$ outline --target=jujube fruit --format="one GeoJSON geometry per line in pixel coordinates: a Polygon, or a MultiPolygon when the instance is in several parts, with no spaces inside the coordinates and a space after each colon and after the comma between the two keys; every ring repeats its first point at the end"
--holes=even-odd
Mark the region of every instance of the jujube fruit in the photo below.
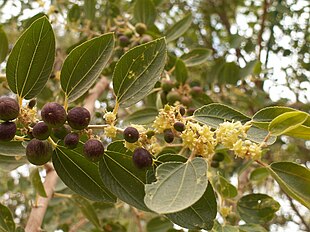
{"type": "Polygon", "coordinates": [[[126,35],[122,35],[118,38],[119,40],[119,44],[121,47],[125,47],[129,45],[130,44],[130,40],[129,39],[126,35]]]}
{"type": "Polygon", "coordinates": [[[185,125],[181,122],[178,122],[174,123],[174,128],[176,131],[181,132],[185,130],[185,125]]]}
{"type": "Polygon", "coordinates": [[[65,146],[69,148],[69,149],[73,149],[76,148],[79,142],[79,135],[76,133],[70,133],[66,135],[64,139],[64,142],[65,146]]]}
{"type": "Polygon", "coordinates": [[[147,30],[147,26],[143,23],[138,23],[135,25],[135,29],[136,31],[139,35],[143,35],[147,30]]]}
{"type": "Polygon", "coordinates": [[[123,135],[125,140],[130,143],[135,143],[139,138],[139,133],[137,129],[133,127],[128,127],[124,130],[123,135]]]}
{"type": "Polygon", "coordinates": [[[53,128],[61,127],[65,122],[66,120],[67,115],[65,109],[60,104],[53,102],[49,103],[46,103],[43,107],[41,111],[41,116],[43,121],[48,125],[53,128]]]}
{"type": "Polygon", "coordinates": [[[15,123],[13,122],[4,122],[0,124],[0,141],[11,141],[14,137],[16,133],[17,128],[15,123]]]}
{"type": "Polygon", "coordinates": [[[212,160],[220,162],[224,160],[225,157],[223,153],[217,153],[213,155],[212,160]]]}
{"type": "Polygon", "coordinates": [[[174,135],[172,130],[170,129],[165,129],[164,132],[164,140],[168,143],[172,143],[174,139],[174,135]]]}
{"type": "Polygon", "coordinates": [[[48,138],[50,136],[51,130],[49,126],[44,122],[38,122],[33,128],[32,133],[33,137],[34,137],[40,140],[44,140],[48,138]]]}
{"type": "Polygon", "coordinates": [[[162,79],[161,86],[161,87],[163,91],[167,92],[171,91],[171,90],[174,86],[174,84],[172,80],[168,80],[164,79],[163,81],[162,79]]]}
{"type": "Polygon", "coordinates": [[[102,143],[102,142],[96,139],[88,139],[90,140],[86,141],[83,147],[84,156],[89,160],[93,162],[95,162],[99,161],[102,156],[104,155],[104,147],[102,143]]]}
{"type": "Polygon", "coordinates": [[[89,124],[91,116],[90,113],[86,108],[82,107],[74,107],[68,112],[67,119],[68,123],[72,128],[77,130],[81,130],[87,127],[89,124]]]}
{"type": "Polygon", "coordinates": [[[26,156],[29,162],[35,165],[42,165],[46,163],[51,159],[53,151],[52,146],[49,142],[36,139],[32,139],[28,144],[26,148],[26,156]]]}
{"type": "Polygon", "coordinates": [[[214,160],[212,160],[211,163],[211,167],[216,168],[220,167],[219,166],[219,162],[214,160]]]}
{"type": "Polygon", "coordinates": [[[132,159],[135,166],[140,169],[144,168],[151,167],[153,162],[152,155],[146,149],[142,148],[136,148],[134,151],[132,159]]]}
{"type": "Polygon", "coordinates": [[[12,120],[18,117],[20,108],[19,105],[16,100],[9,97],[1,97],[0,100],[0,119],[4,121],[7,121],[12,120]]]}
{"type": "Polygon", "coordinates": [[[176,101],[180,101],[181,100],[181,96],[177,91],[173,90],[168,93],[166,99],[167,97],[167,100],[170,105],[174,104],[176,101]]]}

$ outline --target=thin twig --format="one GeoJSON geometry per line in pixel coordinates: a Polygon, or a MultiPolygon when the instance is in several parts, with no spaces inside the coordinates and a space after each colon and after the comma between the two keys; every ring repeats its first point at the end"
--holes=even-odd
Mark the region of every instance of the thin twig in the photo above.
{"type": "Polygon", "coordinates": [[[265,27],[265,23],[267,16],[267,12],[269,4],[268,0],[264,0],[263,7],[263,11],[261,25],[259,26],[261,26],[258,36],[258,44],[259,48],[258,55],[258,60],[260,60],[261,53],[262,47],[262,37],[265,27]]]}

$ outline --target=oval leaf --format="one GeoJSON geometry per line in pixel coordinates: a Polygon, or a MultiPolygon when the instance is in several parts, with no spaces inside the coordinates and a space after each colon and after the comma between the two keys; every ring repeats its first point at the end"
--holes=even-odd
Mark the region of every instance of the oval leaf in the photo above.
{"type": "Polygon", "coordinates": [[[267,168],[263,167],[259,167],[252,171],[249,178],[251,181],[255,181],[259,182],[264,180],[269,176],[269,172],[267,168]]]}
{"type": "Polygon", "coordinates": [[[25,147],[23,145],[21,141],[12,141],[8,142],[0,142],[0,155],[9,156],[25,156],[26,150],[25,152],[25,147]]]}
{"type": "Polygon", "coordinates": [[[173,228],[173,224],[167,219],[163,217],[157,217],[153,218],[148,222],[146,227],[147,231],[148,232],[166,232],[170,229],[173,228]]]}
{"type": "Polygon", "coordinates": [[[121,58],[117,63],[113,75],[113,86],[116,97],[117,95],[117,100],[123,107],[127,107],[139,101],[145,97],[153,88],[155,84],[159,79],[162,72],[164,68],[166,57],[166,47],[165,40],[166,39],[163,38],[135,47],[124,54],[121,58]]]}
{"type": "Polygon", "coordinates": [[[95,17],[96,9],[96,1],[94,0],[84,0],[84,10],[86,19],[87,19],[91,21],[93,21],[95,17]]]}
{"type": "Polygon", "coordinates": [[[270,123],[268,127],[268,129],[271,133],[272,134],[278,136],[282,134],[284,134],[300,126],[307,120],[308,116],[308,114],[304,112],[298,111],[294,111],[296,112],[287,112],[280,115],[273,119],[270,123]]]}
{"type": "Polygon", "coordinates": [[[289,196],[298,201],[305,206],[310,209],[310,173],[309,169],[295,163],[289,162],[278,162],[276,163],[272,163],[268,169],[273,178],[276,180],[284,192],[286,192],[289,196]]]}
{"type": "Polygon", "coordinates": [[[0,203],[0,231],[10,232],[14,232],[15,230],[15,225],[12,214],[8,208],[0,203]]]}
{"type": "Polygon", "coordinates": [[[249,223],[251,224],[240,225],[239,228],[239,232],[267,232],[267,230],[263,227],[261,225],[255,224],[253,224],[249,223]]]}
{"type": "Polygon", "coordinates": [[[6,75],[10,89],[19,96],[26,99],[31,99],[41,92],[49,77],[53,67],[55,56],[55,37],[51,26],[47,18],[44,16],[33,22],[30,27],[25,30],[18,40],[13,48],[11,53],[9,56],[6,69],[6,75]]]}
{"type": "Polygon", "coordinates": [[[30,176],[31,182],[37,193],[39,195],[46,198],[47,196],[45,189],[41,180],[41,179],[38,168],[36,168],[31,172],[30,176]]]}
{"type": "Polygon", "coordinates": [[[132,152],[128,150],[124,147],[123,141],[117,141],[109,145],[105,154],[103,160],[100,161],[99,166],[101,177],[104,183],[114,195],[118,197],[121,200],[139,209],[146,211],[150,211],[144,203],[143,200],[145,195],[144,186],[146,182],[146,170],[137,169],[134,165],[132,161],[132,152]]]}
{"type": "Polygon", "coordinates": [[[237,204],[237,210],[240,216],[244,221],[248,223],[252,223],[263,224],[273,219],[273,218],[280,207],[280,204],[271,197],[265,194],[250,194],[245,196],[244,196],[240,199],[239,200],[237,204]]]}
{"type": "Polygon", "coordinates": [[[181,58],[187,67],[190,67],[202,64],[206,62],[212,53],[212,50],[203,48],[196,48],[198,49],[194,49],[188,53],[181,56],[181,58]]]}
{"type": "Polygon", "coordinates": [[[113,33],[108,33],[101,36],[97,37],[85,42],[78,46],[73,49],[65,60],[62,69],[60,78],[61,82],[61,86],[65,93],[70,103],[71,102],[77,99],[85,93],[94,83],[101,73],[106,64],[110,58],[113,51],[114,43],[114,37],[113,33]]]}
{"type": "Polygon", "coordinates": [[[56,171],[61,180],[72,190],[77,193],[84,197],[94,201],[116,202],[115,196],[105,187],[100,177],[97,164],[87,160],[81,153],[75,150],[69,150],[63,147],[59,146],[55,149],[52,158],[53,164],[56,171]]]}
{"type": "Polygon", "coordinates": [[[188,30],[191,25],[192,21],[192,16],[191,14],[187,14],[186,16],[175,24],[169,29],[167,30],[166,37],[167,43],[172,41],[178,38],[182,35],[188,30]]]}
{"type": "Polygon", "coordinates": [[[140,124],[140,125],[153,123],[155,119],[158,114],[158,109],[149,107],[151,108],[145,108],[134,112],[125,118],[124,120],[126,124],[140,124]]]}
{"type": "Polygon", "coordinates": [[[182,84],[186,84],[185,83],[188,77],[188,74],[187,69],[184,63],[181,59],[177,59],[175,66],[175,70],[174,71],[176,78],[177,82],[182,84]]]}
{"type": "Polygon", "coordinates": [[[221,176],[218,176],[214,181],[216,182],[214,186],[221,195],[225,198],[234,198],[238,193],[237,188],[228,181],[228,180],[221,176]]]}
{"type": "Polygon", "coordinates": [[[153,25],[155,21],[156,17],[156,9],[154,4],[152,0],[136,0],[134,8],[134,17],[138,23],[139,22],[146,24],[149,27],[153,25]]]}
{"type": "Polygon", "coordinates": [[[207,178],[207,162],[202,158],[196,158],[185,163],[179,162],[167,162],[157,167],[156,174],[157,181],[153,183],[145,185],[145,190],[146,194],[144,200],[145,204],[152,210],[161,214],[172,213],[180,211],[189,207],[199,200],[205,191],[208,183],[207,178]]]}
{"type": "Polygon", "coordinates": [[[7,37],[3,29],[0,26],[0,63],[4,61],[7,55],[9,47],[9,45],[7,37]]]}

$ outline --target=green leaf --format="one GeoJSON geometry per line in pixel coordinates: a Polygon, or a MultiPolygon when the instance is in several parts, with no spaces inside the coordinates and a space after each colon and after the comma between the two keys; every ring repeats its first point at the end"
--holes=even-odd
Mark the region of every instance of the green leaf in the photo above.
{"type": "Polygon", "coordinates": [[[14,232],[15,230],[15,225],[14,220],[12,214],[8,208],[0,203],[0,231],[9,232],[14,232]]]}
{"type": "Polygon", "coordinates": [[[59,145],[55,150],[52,157],[53,164],[56,171],[61,180],[73,191],[88,199],[95,201],[115,202],[116,198],[104,185],[100,177],[98,169],[98,164],[92,162],[88,160],[82,155],[82,151],[73,150],[69,150],[59,145]]]}
{"type": "Polygon", "coordinates": [[[176,61],[174,73],[176,77],[177,82],[182,84],[186,84],[185,83],[188,78],[188,74],[187,69],[184,63],[181,59],[177,59],[176,61]]]}
{"type": "Polygon", "coordinates": [[[134,7],[134,18],[135,18],[137,22],[139,22],[143,23],[149,27],[153,25],[155,21],[157,15],[155,6],[152,0],[136,0],[134,7]]]}
{"type": "Polygon", "coordinates": [[[123,107],[127,107],[134,104],[144,98],[153,88],[156,82],[159,81],[162,72],[164,68],[166,57],[166,48],[165,39],[161,38],[153,41],[133,48],[123,55],[117,63],[113,75],[113,86],[116,97],[117,95],[117,100],[123,107]]]}
{"type": "Polygon", "coordinates": [[[224,198],[232,198],[236,197],[238,193],[237,188],[228,181],[228,180],[221,176],[217,176],[214,181],[215,184],[214,185],[217,190],[217,192],[221,194],[224,198]]]}
{"type": "Polygon", "coordinates": [[[268,169],[273,178],[276,180],[284,192],[288,194],[292,198],[298,201],[305,206],[310,209],[310,173],[309,169],[295,163],[289,162],[275,162],[277,163],[272,163],[268,169]]]}
{"type": "MultiPolygon", "coordinates": [[[[248,130],[247,134],[247,138],[252,141],[257,143],[261,143],[261,142],[265,141],[266,136],[270,133],[269,132],[263,129],[258,128],[254,126],[253,126],[248,130]]],[[[270,136],[267,142],[268,145],[270,145],[276,142],[277,137],[275,136],[270,136]]]]}
{"type": "Polygon", "coordinates": [[[280,115],[273,119],[270,123],[268,127],[268,129],[271,133],[272,134],[278,136],[282,134],[284,134],[300,126],[307,120],[308,116],[308,114],[304,112],[298,111],[294,111],[296,112],[287,112],[280,115]]]}
{"type": "Polygon", "coordinates": [[[93,21],[95,19],[96,7],[96,1],[94,0],[84,0],[84,10],[86,19],[91,20],[89,21],[93,21]]]}
{"type": "Polygon", "coordinates": [[[45,189],[41,180],[41,179],[38,168],[33,169],[30,175],[30,178],[31,182],[37,193],[39,195],[46,198],[47,196],[45,189]]]}
{"type": "Polygon", "coordinates": [[[109,145],[103,159],[100,161],[99,166],[101,177],[104,183],[114,195],[118,197],[121,200],[139,209],[146,211],[150,211],[144,203],[143,200],[145,195],[144,186],[146,182],[146,170],[142,170],[135,167],[132,161],[132,152],[128,150],[124,147],[124,141],[116,141],[109,145]]]}
{"type": "Polygon", "coordinates": [[[25,152],[25,147],[24,147],[22,142],[20,141],[11,141],[9,142],[0,142],[0,155],[9,156],[25,156],[26,150],[25,152]]]}
{"type": "Polygon", "coordinates": [[[190,229],[198,229],[196,230],[203,229],[210,230],[213,226],[214,222],[217,212],[217,204],[214,191],[211,184],[209,183],[205,192],[201,198],[197,202],[191,206],[181,211],[174,213],[165,215],[174,223],[185,228],[190,229]]]}
{"type": "Polygon", "coordinates": [[[6,69],[6,75],[10,89],[19,96],[26,99],[31,99],[41,92],[49,77],[53,67],[55,56],[55,37],[51,26],[47,18],[44,16],[33,22],[30,27],[25,30],[18,40],[13,48],[11,53],[9,56],[6,69]]]}
{"type": "Polygon", "coordinates": [[[249,177],[251,181],[255,181],[259,182],[264,180],[269,176],[269,172],[267,168],[263,167],[258,167],[260,168],[257,168],[251,172],[250,177],[249,177]]]}
{"type": "Polygon", "coordinates": [[[197,66],[206,62],[212,53],[212,50],[204,48],[197,48],[190,51],[191,52],[182,55],[181,58],[187,67],[197,66]]]}
{"type": "Polygon", "coordinates": [[[176,23],[169,29],[167,30],[166,37],[167,43],[168,43],[178,38],[182,35],[190,28],[192,21],[192,14],[187,14],[184,18],[180,20],[176,23]]]}
{"type": "Polygon", "coordinates": [[[223,226],[216,221],[213,228],[212,228],[211,232],[239,232],[239,229],[236,227],[229,225],[227,225],[223,226]]]}
{"type": "Polygon", "coordinates": [[[7,172],[11,171],[22,165],[26,164],[28,162],[26,158],[25,157],[15,156],[17,157],[11,156],[6,156],[0,155],[0,170],[7,172]]]}
{"type": "Polygon", "coordinates": [[[100,222],[98,218],[97,214],[94,207],[93,206],[89,201],[84,198],[77,195],[74,195],[74,197],[70,199],[80,208],[80,209],[85,217],[98,229],[102,228],[101,227],[100,222]]]}
{"type": "Polygon", "coordinates": [[[23,23],[23,27],[25,28],[29,28],[27,27],[31,26],[32,23],[38,19],[44,17],[44,16],[48,18],[48,16],[42,12],[41,12],[39,13],[38,13],[30,18],[26,19],[23,23]]]}
{"type": "Polygon", "coordinates": [[[263,227],[257,224],[246,224],[244,225],[240,225],[239,227],[239,231],[242,232],[267,232],[267,230],[263,227]]]}
{"type": "Polygon", "coordinates": [[[0,27],[0,63],[4,61],[7,55],[9,47],[8,39],[4,30],[0,27]]]}
{"type": "Polygon", "coordinates": [[[144,200],[145,204],[152,210],[161,214],[172,213],[180,211],[189,207],[199,200],[205,191],[208,183],[207,180],[207,162],[202,158],[196,158],[185,163],[179,162],[169,162],[159,165],[156,170],[156,175],[157,181],[150,184],[145,185],[145,190],[146,194],[144,200]]]}
{"type": "Polygon", "coordinates": [[[151,108],[145,108],[134,112],[125,118],[124,121],[127,124],[137,124],[144,125],[148,124],[153,123],[155,119],[158,114],[158,109],[149,107],[151,108]]]}
{"type": "Polygon", "coordinates": [[[246,77],[252,74],[253,73],[255,68],[259,62],[260,61],[255,60],[253,61],[248,62],[246,66],[240,70],[240,77],[241,79],[246,77]]]}
{"type": "Polygon", "coordinates": [[[69,54],[65,60],[61,72],[60,80],[61,82],[61,86],[65,93],[70,103],[71,102],[77,99],[87,92],[94,83],[101,73],[111,56],[113,51],[115,41],[114,40],[114,33],[108,33],[101,36],[94,38],[83,43],[74,48],[69,54]]]}
{"type": "Polygon", "coordinates": [[[69,21],[71,22],[75,22],[79,20],[80,18],[80,9],[79,5],[75,4],[73,4],[73,5],[70,9],[68,13],[68,17],[67,15],[69,21]]]}
{"type": "Polygon", "coordinates": [[[280,207],[280,204],[271,197],[265,194],[251,194],[241,197],[237,204],[237,210],[240,216],[245,222],[250,223],[254,223],[263,224],[273,219],[273,218],[280,207]]]}
{"type": "Polygon", "coordinates": [[[173,223],[170,222],[170,221],[163,217],[156,217],[154,218],[153,218],[148,222],[146,227],[147,231],[148,232],[165,232],[170,229],[173,228],[173,223]]]}
{"type": "Polygon", "coordinates": [[[240,67],[234,62],[227,62],[229,63],[224,63],[224,64],[219,72],[218,81],[221,84],[230,84],[234,85],[237,84],[237,83],[240,78],[240,67]]]}

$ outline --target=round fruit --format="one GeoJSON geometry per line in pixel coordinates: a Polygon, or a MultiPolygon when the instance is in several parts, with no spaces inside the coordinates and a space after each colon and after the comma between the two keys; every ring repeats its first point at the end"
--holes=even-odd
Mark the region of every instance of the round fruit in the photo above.
{"type": "Polygon", "coordinates": [[[46,141],[39,140],[37,139],[32,139],[28,144],[26,148],[26,156],[29,162],[35,165],[42,165],[48,162],[51,158],[53,151],[51,144],[46,141]]]}
{"type": "Polygon", "coordinates": [[[170,105],[173,105],[176,101],[180,101],[181,100],[181,96],[178,92],[174,90],[173,92],[173,90],[171,91],[167,94],[167,100],[170,105]]]}
{"type": "Polygon", "coordinates": [[[190,93],[191,91],[192,96],[198,96],[203,93],[203,88],[199,86],[194,86],[192,87],[190,93]]]}
{"type": "Polygon", "coordinates": [[[162,90],[166,92],[172,91],[171,90],[174,86],[174,85],[173,81],[164,79],[163,81],[162,79],[161,86],[162,90]]]}
{"type": "Polygon", "coordinates": [[[17,128],[15,123],[13,122],[4,122],[0,124],[0,141],[9,141],[13,139],[15,135],[17,128]]]}
{"type": "Polygon", "coordinates": [[[147,131],[146,134],[147,138],[149,139],[156,134],[155,133],[153,130],[149,130],[151,131],[147,131]]]}
{"type": "Polygon", "coordinates": [[[82,107],[73,107],[68,113],[67,119],[68,123],[72,128],[77,130],[81,130],[85,128],[89,125],[90,119],[91,118],[90,113],[86,108],[82,107]]]}
{"type": "Polygon", "coordinates": [[[33,127],[32,134],[34,137],[40,140],[44,140],[48,138],[50,135],[51,130],[45,122],[40,122],[38,123],[33,127]]]}
{"type": "Polygon", "coordinates": [[[125,140],[130,143],[135,143],[139,138],[139,133],[137,129],[133,127],[128,127],[124,130],[123,135],[125,140]]]}
{"type": "Polygon", "coordinates": [[[217,161],[212,160],[211,163],[211,167],[216,168],[220,167],[219,166],[219,162],[217,161]]]}
{"type": "Polygon", "coordinates": [[[139,35],[143,35],[147,30],[147,26],[143,23],[138,23],[135,25],[135,29],[136,31],[139,35]]]}
{"type": "Polygon", "coordinates": [[[58,128],[53,128],[52,131],[55,137],[59,139],[64,139],[66,135],[70,133],[71,132],[71,128],[67,125],[64,125],[58,128]]]}
{"type": "Polygon", "coordinates": [[[152,157],[152,156],[146,149],[142,148],[137,148],[134,150],[133,157],[133,162],[136,167],[141,169],[144,168],[151,167],[153,162],[152,157]]]}
{"type": "Polygon", "coordinates": [[[18,117],[20,108],[19,105],[16,100],[9,97],[1,97],[0,100],[0,119],[4,121],[7,121],[12,120],[18,117]]]}
{"type": "Polygon", "coordinates": [[[142,44],[150,42],[153,40],[153,37],[149,35],[143,35],[143,36],[140,40],[140,44],[142,44]]]}
{"type": "Polygon", "coordinates": [[[176,131],[181,132],[185,130],[185,125],[181,122],[178,122],[174,123],[174,128],[176,131]]]}
{"type": "Polygon", "coordinates": [[[43,107],[41,113],[42,120],[48,125],[53,128],[61,127],[65,122],[67,117],[65,109],[60,104],[53,102],[51,103],[46,103],[43,107]]]}
{"type": "Polygon", "coordinates": [[[174,139],[174,135],[171,129],[165,129],[164,132],[164,140],[168,143],[172,143],[174,139]]]}
{"type": "Polygon", "coordinates": [[[224,160],[225,157],[223,153],[217,153],[213,155],[212,160],[220,162],[224,160]]]}
{"type": "Polygon", "coordinates": [[[104,152],[104,147],[100,140],[94,139],[89,139],[89,140],[85,142],[83,149],[84,153],[84,156],[89,160],[93,162],[95,162],[99,161],[102,156],[103,156],[104,152]]]}
{"type": "Polygon", "coordinates": [[[34,99],[30,100],[28,104],[28,108],[31,109],[36,105],[36,101],[37,100],[34,99]]]}
{"type": "Polygon", "coordinates": [[[187,113],[188,116],[192,116],[196,109],[191,107],[192,108],[188,108],[187,113]]]}
{"type": "Polygon", "coordinates": [[[69,148],[69,149],[73,149],[76,148],[79,142],[79,135],[76,133],[70,133],[66,135],[64,139],[64,142],[65,146],[69,148]]]}
{"type": "Polygon", "coordinates": [[[192,99],[190,97],[186,96],[182,96],[181,101],[181,102],[184,106],[188,106],[192,103],[192,99]]]}
{"type": "Polygon", "coordinates": [[[125,47],[129,45],[130,44],[130,40],[129,39],[126,35],[123,35],[119,37],[119,44],[121,47],[125,47]]]}

